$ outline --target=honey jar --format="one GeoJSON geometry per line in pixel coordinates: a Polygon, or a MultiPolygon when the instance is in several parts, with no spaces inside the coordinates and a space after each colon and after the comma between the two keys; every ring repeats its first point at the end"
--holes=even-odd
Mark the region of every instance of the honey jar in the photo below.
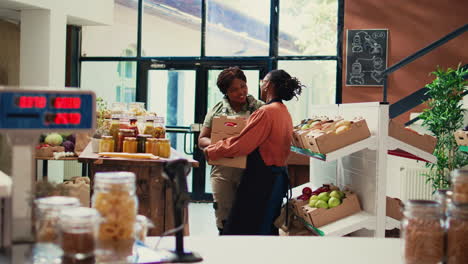
{"type": "Polygon", "coordinates": [[[135,137],[125,137],[124,141],[123,142],[123,152],[130,153],[137,153],[137,142],[135,137]]]}
{"type": "Polygon", "coordinates": [[[123,150],[123,142],[126,136],[127,137],[135,137],[134,130],[128,129],[120,129],[119,131],[118,138],[118,142],[117,146],[118,146],[116,150],[118,152],[122,152],[123,150]]]}
{"type": "Polygon", "coordinates": [[[102,136],[102,137],[99,143],[99,152],[114,152],[114,140],[113,136],[102,136]]]}
{"type": "Polygon", "coordinates": [[[156,156],[159,156],[159,149],[157,143],[157,139],[155,138],[147,138],[145,144],[145,153],[150,153],[156,156]]]}
{"type": "Polygon", "coordinates": [[[159,156],[165,158],[169,158],[170,156],[171,151],[170,140],[168,139],[159,139],[157,144],[158,146],[159,156]]]}

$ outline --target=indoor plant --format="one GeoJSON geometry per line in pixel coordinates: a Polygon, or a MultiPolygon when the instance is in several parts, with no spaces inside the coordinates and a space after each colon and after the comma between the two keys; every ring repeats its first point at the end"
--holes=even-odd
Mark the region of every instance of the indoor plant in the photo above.
{"type": "Polygon", "coordinates": [[[425,175],[427,178],[426,182],[430,182],[434,191],[441,189],[448,189],[450,186],[450,180],[449,175],[452,170],[462,167],[468,164],[468,155],[458,150],[458,147],[455,141],[454,132],[463,127],[464,114],[463,103],[463,92],[468,90],[466,86],[468,83],[465,79],[468,75],[468,70],[459,66],[456,70],[449,68],[446,71],[440,68],[431,73],[437,77],[425,87],[429,90],[425,93],[431,98],[426,102],[428,106],[419,117],[423,120],[423,124],[438,140],[434,153],[437,158],[437,163],[427,163],[430,171],[425,175]]]}

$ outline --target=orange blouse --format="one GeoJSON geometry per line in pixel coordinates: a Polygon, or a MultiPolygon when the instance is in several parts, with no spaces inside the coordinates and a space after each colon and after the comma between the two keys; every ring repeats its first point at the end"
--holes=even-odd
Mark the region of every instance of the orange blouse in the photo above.
{"type": "Polygon", "coordinates": [[[287,108],[283,103],[273,102],[273,103],[262,106],[249,117],[246,127],[242,130],[239,136],[232,137],[208,146],[205,153],[207,154],[209,160],[216,160],[225,157],[233,157],[247,155],[259,148],[260,155],[267,166],[275,165],[276,166],[286,166],[287,159],[290,153],[290,149],[292,138],[292,134],[293,128],[292,119],[287,108]]]}

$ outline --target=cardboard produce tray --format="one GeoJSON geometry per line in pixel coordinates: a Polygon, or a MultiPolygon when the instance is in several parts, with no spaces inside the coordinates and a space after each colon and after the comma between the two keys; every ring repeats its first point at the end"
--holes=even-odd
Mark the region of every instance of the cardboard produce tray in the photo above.
{"type": "Polygon", "coordinates": [[[390,119],[389,126],[389,130],[388,134],[392,137],[401,141],[407,144],[422,150],[428,153],[432,154],[435,148],[437,141],[435,137],[428,135],[422,135],[414,131],[405,128],[404,125],[397,123],[390,119]]]}
{"type": "Polygon", "coordinates": [[[454,133],[454,135],[455,139],[458,145],[463,146],[468,146],[468,131],[458,130],[454,133]]]}
{"type": "Polygon", "coordinates": [[[318,228],[346,217],[352,215],[361,211],[361,207],[358,198],[356,194],[351,192],[345,192],[346,198],[343,199],[342,204],[336,207],[328,209],[320,208],[313,208],[308,205],[302,206],[302,211],[303,219],[313,226],[318,228]]]}

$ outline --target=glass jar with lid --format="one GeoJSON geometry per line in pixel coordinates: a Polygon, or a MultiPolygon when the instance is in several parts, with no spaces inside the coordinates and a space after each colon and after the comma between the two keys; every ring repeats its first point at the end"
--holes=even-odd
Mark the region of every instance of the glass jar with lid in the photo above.
{"type": "Polygon", "coordinates": [[[153,136],[151,135],[144,134],[140,134],[138,135],[137,136],[137,152],[140,153],[146,153],[146,143],[147,139],[151,138],[153,136]]]}
{"type": "Polygon", "coordinates": [[[468,263],[468,204],[458,204],[450,203],[448,206],[447,231],[447,264],[461,264],[468,263]]]}
{"type": "Polygon", "coordinates": [[[155,117],[154,120],[154,133],[153,137],[158,138],[165,138],[166,130],[165,131],[164,117],[155,117]]]}
{"type": "Polygon", "coordinates": [[[434,195],[434,200],[438,202],[440,204],[442,215],[443,213],[444,218],[445,218],[447,211],[447,205],[451,202],[452,196],[452,192],[449,190],[444,189],[440,189],[436,191],[434,195]]]}
{"type": "Polygon", "coordinates": [[[96,209],[84,207],[78,207],[80,208],[64,209],[59,216],[59,236],[60,244],[65,256],[70,259],[82,260],[94,256],[95,246],[95,237],[99,220],[99,214],[96,209]]]}
{"type": "Polygon", "coordinates": [[[109,130],[109,135],[113,137],[114,143],[114,150],[117,151],[118,146],[118,135],[120,128],[120,120],[119,116],[113,114],[109,130]]]}
{"type": "Polygon", "coordinates": [[[132,253],[135,231],[134,229],[138,207],[138,201],[136,195],[135,178],[135,174],[131,172],[97,172],[95,176],[92,201],[92,207],[96,209],[101,215],[101,221],[98,228],[96,257],[103,262],[116,263],[120,261],[125,261],[132,253]]]}
{"type": "Polygon", "coordinates": [[[145,144],[145,151],[146,153],[150,153],[156,156],[159,156],[159,149],[157,144],[157,140],[159,139],[153,138],[147,138],[145,144]]]}
{"type": "Polygon", "coordinates": [[[170,156],[171,151],[170,140],[168,139],[158,139],[157,143],[158,147],[159,156],[165,158],[169,158],[170,156]]]}
{"type": "Polygon", "coordinates": [[[468,169],[459,169],[452,171],[451,176],[452,188],[453,196],[452,198],[454,203],[464,204],[468,204],[468,169]]]}
{"type": "Polygon", "coordinates": [[[118,152],[122,152],[123,150],[123,143],[125,138],[128,137],[135,137],[134,131],[130,129],[121,129],[119,130],[118,139],[118,147],[116,151],[118,152]]]}
{"type": "Polygon", "coordinates": [[[36,212],[36,242],[41,243],[53,243],[58,244],[58,223],[59,215],[63,209],[70,208],[76,208],[80,206],[80,202],[77,198],[73,197],[57,196],[53,196],[49,197],[41,198],[35,200],[36,212]]]}
{"type": "Polygon", "coordinates": [[[154,118],[151,118],[147,117],[145,123],[143,130],[143,134],[147,134],[152,135],[153,138],[154,136],[154,128],[155,130],[154,123],[154,118]]]}
{"type": "Polygon", "coordinates": [[[100,141],[99,144],[99,152],[114,152],[114,140],[112,136],[102,136],[100,141]]]}
{"type": "Polygon", "coordinates": [[[123,150],[121,151],[128,153],[137,153],[137,141],[135,137],[125,137],[124,139],[123,146],[123,150]]]}
{"type": "Polygon", "coordinates": [[[404,217],[402,221],[402,231],[404,258],[404,263],[409,264],[417,264],[422,263],[433,264],[437,264],[442,262],[444,255],[444,223],[440,205],[438,202],[426,200],[409,200],[404,207],[404,217]]]}

